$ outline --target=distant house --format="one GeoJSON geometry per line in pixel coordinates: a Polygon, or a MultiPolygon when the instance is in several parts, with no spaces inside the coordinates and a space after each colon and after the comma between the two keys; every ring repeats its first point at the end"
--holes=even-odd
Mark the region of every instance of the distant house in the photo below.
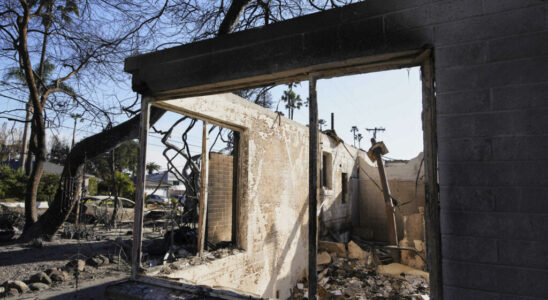
{"type": "Polygon", "coordinates": [[[156,173],[147,175],[145,183],[145,194],[149,195],[153,194],[165,197],[172,197],[182,195],[185,193],[186,189],[183,183],[175,176],[167,171],[163,171],[156,173]]]}

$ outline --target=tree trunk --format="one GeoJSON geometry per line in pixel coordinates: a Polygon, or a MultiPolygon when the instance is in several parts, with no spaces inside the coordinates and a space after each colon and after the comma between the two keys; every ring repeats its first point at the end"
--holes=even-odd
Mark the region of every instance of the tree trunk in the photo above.
{"type": "Polygon", "coordinates": [[[22,171],[23,170],[26,175],[30,175],[30,164],[31,163],[27,164],[27,161],[31,162],[30,161],[28,150],[28,143],[30,127],[31,124],[32,106],[29,99],[29,103],[26,104],[26,110],[25,125],[23,133],[22,147],[21,152],[21,157],[20,161],[21,163],[20,167],[22,171]]]}
{"type": "MultiPolygon", "coordinates": [[[[66,160],[61,178],[60,185],[56,193],[55,197],[47,211],[38,219],[38,221],[24,231],[20,238],[21,241],[28,241],[38,237],[51,238],[58,230],[68,217],[76,201],[79,201],[82,181],[84,165],[87,159],[91,159],[105,152],[110,151],[126,141],[138,138],[139,128],[140,114],[127,121],[110,129],[86,138],[76,144],[69,154],[66,160]]],[[[166,112],[159,108],[154,107],[151,110],[150,127],[166,112]]]]}
{"type": "Polygon", "coordinates": [[[114,148],[111,152],[111,166],[112,182],[113,186],[112,193],[114,196],[115,201],[112,216],[110,222],[115,229],[117,225],[117,218],[119,207],[121,207],[121,201],[119,198],[119,193],[117,185],[116,175],[115,164],[115,150],[114,148]]]}
{"type": "Polygon", "coordinates": [[[34,165],[30,174],[26,189],[25,202],[25,224],[24,229],[27,229],[37,221],[37,210],[36,206],[37,194],[41,177],[45,166],[47,151],[45,132],[45,125],[41,113],[33,115],[33,119],[31,135],[33,142],[31,145],[36,157],[34,165]]]}

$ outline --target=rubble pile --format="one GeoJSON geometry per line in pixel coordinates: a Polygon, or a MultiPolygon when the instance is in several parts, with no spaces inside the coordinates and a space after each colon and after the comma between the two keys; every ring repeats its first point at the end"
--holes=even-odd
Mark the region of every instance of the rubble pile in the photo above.
{"type": "MultiPolygon", "coordinates": [[[[318,299],[417,299],[429,299],[428,273],[399,264],[393,263],[386,265],[379,265],[375,264],[376,259],[367,251],[362,250],[356,243],[350,242],[348,246],[348,252],[341,250],[340,246],[345,244],[338,244],[338,250],[330,246],[326,248],[337,251],[329,253],[320,244],[320,251],[317,257],[322,257],[322,261],[318,260],[318,299]]],[[[307,283],[304,279],[293,288],[291,299],[308,299],[307,283]]]]}

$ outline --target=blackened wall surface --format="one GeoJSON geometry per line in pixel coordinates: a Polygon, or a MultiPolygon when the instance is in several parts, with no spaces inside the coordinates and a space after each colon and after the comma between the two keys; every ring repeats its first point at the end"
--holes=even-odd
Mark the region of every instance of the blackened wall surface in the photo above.
{"type": "Polygon", "coordinates": [[[434,49],[437,111],[444,299],[535,299],[548,297],[548,90],[548,3],[539,0],[369,0],[362,3],[326,13],[323,18],[313,15],[251,31],[173,49],[146,56],[132,58],[126,62],[126,70],[133,73],[134,89],[153,94],[161,94],[188,87],[269,74],[270,78],[282,78],[287,70],[325,64],[337,61],[428,47],[434,49]],[[166,70],[166,66],[177,71],[176,76],[166,70]],[[168,80],[161,74],[168,74],[176,79],[168,80]]]}

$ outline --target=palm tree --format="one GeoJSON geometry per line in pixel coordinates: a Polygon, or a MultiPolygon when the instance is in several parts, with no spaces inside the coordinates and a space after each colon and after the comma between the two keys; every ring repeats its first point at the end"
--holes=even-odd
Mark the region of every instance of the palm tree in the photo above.
{"type": "Polygon", "coordinates": [[[148,172],[149,175],[154,173],[155,171],[159,171],[161,167],[157,164],[154,162],[150,162],[146,164],[146,168],[148,172]]]}
{"type": "Polygon", "coordinates": [[[285,102],[286,104],[285,106],[288,110],[288,116],[292,121],[293,119],[293,113],[295,109],[299,109],[303,106],[303,102],[300,96],[293,91],[293,87],[297,85],[296,83],[291,83],[289,84],[288,85],[288,90],[284,91],[281,100],[285,102]]]}
{"type": "Polygon", "coordinates": [[[318,122],[319,126],[319,130],[322,131],[323,127],[326,123],[326,120],[322,119],[321,118],[318,122]]]}

